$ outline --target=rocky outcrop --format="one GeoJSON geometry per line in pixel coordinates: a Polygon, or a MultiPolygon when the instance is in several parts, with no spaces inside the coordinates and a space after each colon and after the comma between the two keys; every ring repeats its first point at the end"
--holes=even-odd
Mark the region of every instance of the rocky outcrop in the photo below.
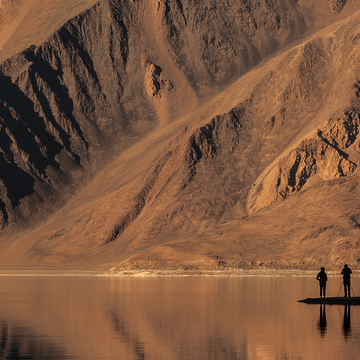
{"type": "Polygon", "coordinates": [[[333,12],[338,14],[339,13],[342,11],[348,1],[349,0],[330,0],[330,7],[333,12]]]}
{"type": "Polygon", "coordinates": [[[161,98],[162,91],[171,91],[173,86],[170,81],[166,79],[163,75],[161,67],[154,64],[149,61],[146,61],[145,66],[145,73],[144,86],[147,94],[153,98],[161,98]]]}
{"type": "Polygon", "coordinates": [[[302,189],[310,179],[316,175],[324,181],[352,175],[357,169],[357,165],[349,160],[349,155],[346,150],[352,145],[359,153],[359,143],[360,141],[359,130],[360,123],[359,118],[359,113],[353,109],[351,109],[338,116],[336,116],[320,126],[315,135],[311,138],[304,140],[285,156],[272,166],[270,170],[255,188],[251,191],[248,202],[248,207],[249,213],[253,213],[258,210],[288,197],[289,195],[302,189]]]}

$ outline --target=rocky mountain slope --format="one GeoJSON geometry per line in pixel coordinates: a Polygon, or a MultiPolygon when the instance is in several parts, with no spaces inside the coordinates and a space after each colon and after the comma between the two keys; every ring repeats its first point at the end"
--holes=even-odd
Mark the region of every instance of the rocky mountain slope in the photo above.
{"type": "Polygon", "coordinates": [[[123,0],[77,1],[63,17],[63,23],[54,32],[52,19],[66,4],[65,0],[54,2],[47,22],[40,23],[36,31],[26,36],[34,45],[24,43],[11,47],[12,40],[27,33],[28,5],[19,1],[2,1],[0,15],[10,20],[0,31],[8,37],[0,56],[13,53],[0,66],[0,228],[0,267],[113,268],[113,270],[136,268],[200,269],[270,267],[275,268],[311,268],[323,265],[335,267],[345,261],[355,268],[360,262],[358,173],[360,145],[359,124],[359,42],[360,1],[297,0],[217,1],[168,0],[162,1],[123,0]]]}

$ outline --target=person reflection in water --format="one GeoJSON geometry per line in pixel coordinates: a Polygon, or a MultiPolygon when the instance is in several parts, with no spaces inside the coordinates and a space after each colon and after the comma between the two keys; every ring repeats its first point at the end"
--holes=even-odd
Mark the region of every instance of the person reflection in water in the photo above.
{"type": "Polygon", "coordinates": [[[324,299],[325,297],[326,289],[327,275],[324,267],[321,267],[321,271],[318,273],[316,278],[319,282],[320,288],[320,296],[321,298],[323,294],[324,299]]]}
{"type": "Polygon", "coordinates": [[[345,338],[348,338],[351,334],[350,314],[351,313],[350,306],[351,305],[345,305],[344,307],[344,311],[343,328],[343,334],[345,338]]]}
{"type": "Polygon", "coordinates": [[[320,307],[320,315],[318,323],[318,328],[321,337],[324,337],[325,333],[326,333],[327,323],[326,317],[325,304],[321,304],[320,307]]]}
{"type": "Polygon", "coordinates": [[[352,271],[351,270],[348,266],[346,263],[343,268],[341,273],[343,276],[343,280],[344,290],[345,294],[344,297],[349,297],[351,296],[350,291],[350,279],[352,271]]]}

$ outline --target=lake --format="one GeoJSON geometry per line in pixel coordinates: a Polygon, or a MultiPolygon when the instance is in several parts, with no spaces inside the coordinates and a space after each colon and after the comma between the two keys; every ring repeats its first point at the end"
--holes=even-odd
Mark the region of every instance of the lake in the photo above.
{"type": "MultiPolygon", "coordinates": [[[[316,359],[360,359],[360,306],[345,307],[334,305],[321,306],[298,303],[299,299],[318,296],[318,285],[314,277],[270,276],[255,276],[137,277],[68,276],[0,276],[0,359],[101,359],[152,359],[156,360],[227,359],[255,360],[316,359]]],[[[341,278],[329,276],[327,296],[337,296],[341,283],[341,278]]],[[[359,295],[360,279],[355,277],[352,281],[353,290],[359,295]]]]}

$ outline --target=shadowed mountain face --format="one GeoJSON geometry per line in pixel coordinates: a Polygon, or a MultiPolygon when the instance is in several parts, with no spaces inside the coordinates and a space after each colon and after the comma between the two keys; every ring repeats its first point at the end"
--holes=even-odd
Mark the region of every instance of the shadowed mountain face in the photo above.
{"type": "Polygon", "coordinates": [[[239,268],[259,266],[308,268],[320,264],[336,265],[346,261],[354,267],[360,262],[358,196],[357,191],[360,144],[359,125],[359,94],[360,56],[358,48],[359,1],[298,0],[218,1],[169,0],[163,1],[75,1],[64,22],[55,32],[51,30],[57,14],[66,4],[57,0],[48,11],[49,18],[26,36],[28,16],[41,16],[21,1],[2,1],[0,15],[9,20],[0,30],[9,36],[0,55],[13,54],[0,65],[0,220],[2,253],[0,260],[3,266],[109,267],[122,262],[119,268],[239,268]],[[23,39],[23,50],[10,45],[14,36],[23,39]]]}

